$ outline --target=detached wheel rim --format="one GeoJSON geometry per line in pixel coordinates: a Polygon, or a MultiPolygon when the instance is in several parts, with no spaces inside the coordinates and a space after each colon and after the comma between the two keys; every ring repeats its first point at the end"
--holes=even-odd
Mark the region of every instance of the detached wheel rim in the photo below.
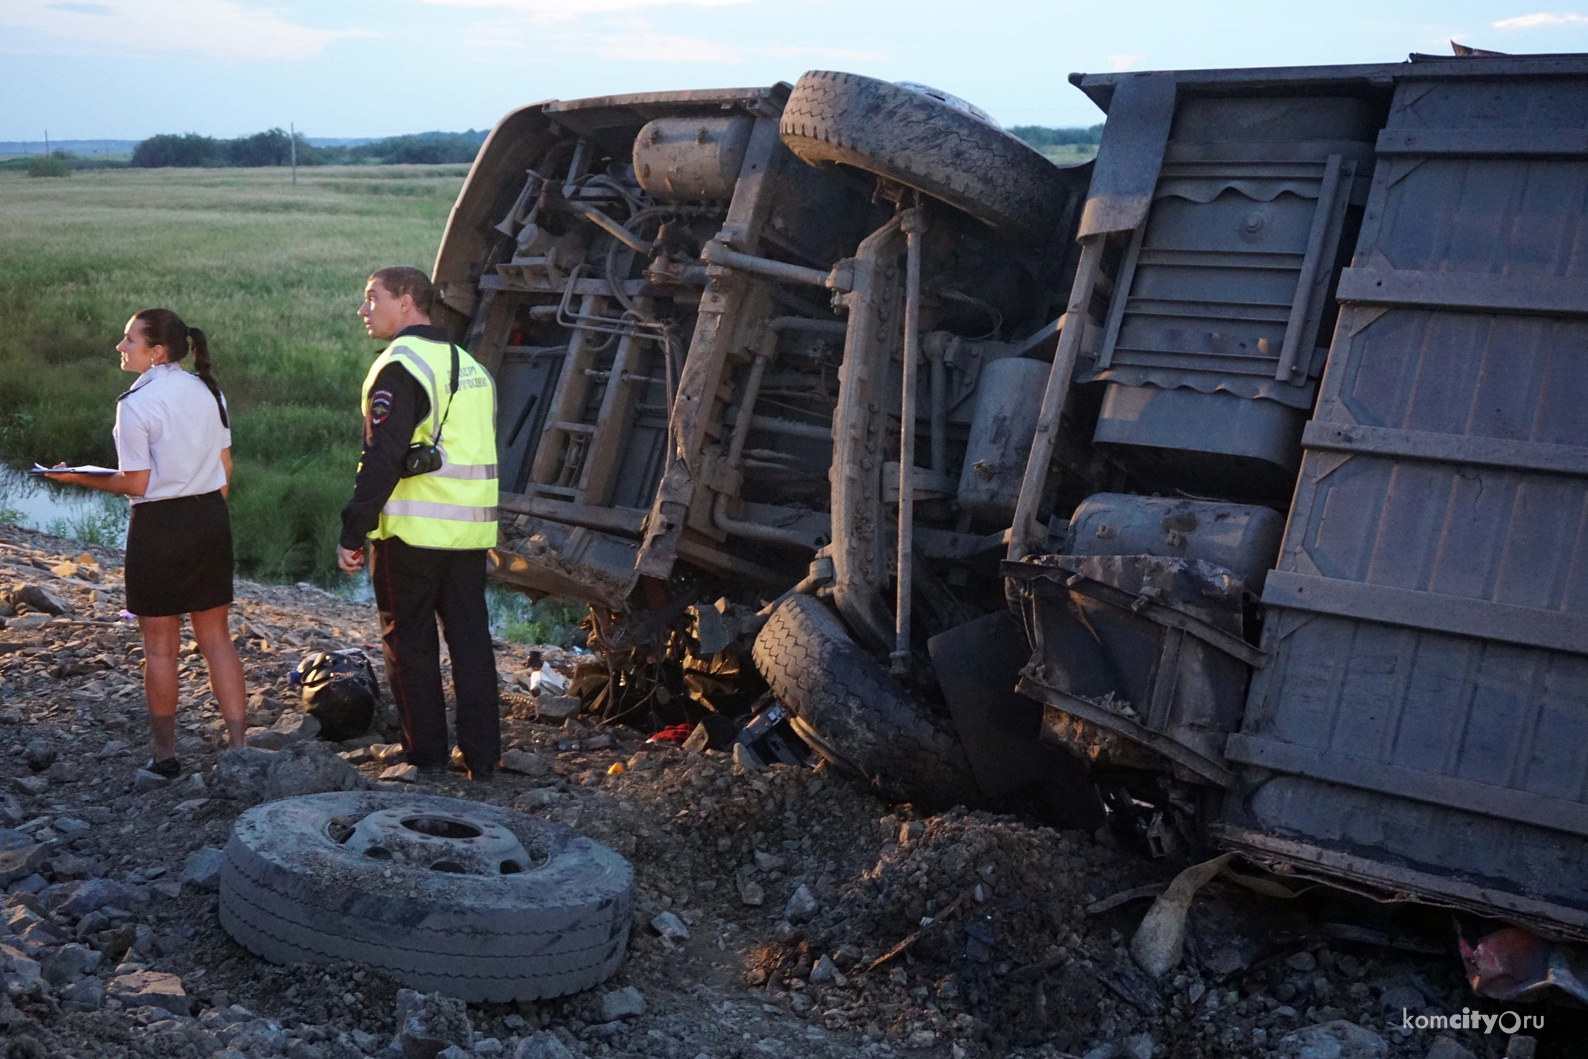
{"type": "MultiPolygon", "coordinates": [[[[400,806],[371,813],[354,823],[340,844],[348,851],[375,860],[396,861],[437,872],[458,875],[500,876],[517,875],[544,864],[549,856],[547,849],[529,850],[514,834],[498,824],[469,814],[444,812],[429,807],[400,806]]],[[[337,828],[327,828],[328,836],[337,841],[337,828]]]]}

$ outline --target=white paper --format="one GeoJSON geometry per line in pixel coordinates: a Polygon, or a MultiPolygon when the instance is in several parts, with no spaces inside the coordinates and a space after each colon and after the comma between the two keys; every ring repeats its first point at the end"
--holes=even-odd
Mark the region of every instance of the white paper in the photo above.
{"type": "Polygon", "coordinates": [[[34,474],[55,473],[71,473],[100,476],[117,474],[118,470],[92,465],[85,465],[70,467],[44,467],[36,462],[30,472],[34,474]]]}

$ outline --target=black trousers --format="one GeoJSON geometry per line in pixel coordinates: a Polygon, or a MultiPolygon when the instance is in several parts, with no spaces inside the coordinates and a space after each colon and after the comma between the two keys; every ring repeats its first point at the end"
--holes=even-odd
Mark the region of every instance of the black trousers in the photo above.
{"type": "Polygon", "coordinates": [[[420,766],[445,764],[450,753],[439,660],[438,617],[448,645],[456,700],[455,725],[458,745],[471,769],[495,767],[500,756],[500,723],[497,678],[485,599],[486,551],[417,548],[395,538],[370,541],[370,573],[379,615],[387,678],[400,715],[408,761],[420,766]]]}

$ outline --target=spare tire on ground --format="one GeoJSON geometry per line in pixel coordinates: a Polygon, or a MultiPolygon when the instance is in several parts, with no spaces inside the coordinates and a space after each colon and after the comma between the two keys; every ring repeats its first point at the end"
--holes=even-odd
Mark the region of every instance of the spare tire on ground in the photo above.
{"type": "Polygon", "coordinates": [[[353,961],[421,991],[437,991],[475,1003],[555,997],[587,989],[612,975],[625,955],[633,903],[631,866],[607,846],[531,815],[452,798],[389,792],[343,792],[287,798],[243,812],[227,844],[220,879],[220,919],[225,930],[245,948],[275,963],[353,961]]]}
{"type": "Polygon", "coordinates": [[[797,157],[810,164],[840,163],[874,173],[919,190],[995,227],[1022,234],[1033,241],[1046,240],[1057,222],[1072,190],[1062,171],[1032,147],[990,123],[917,89],[848,73],[811,70],[797,81],[780,116],[780,138],[797,157]]]}
{"type": "Polygon", "coordinates": [[[979,794],[965,752],[948,722],[929,713],[892,680],[886,671],[850,638],[836,614],[822,602],[807,595],[794,595],[776,609],[757,637],[752,650],[753,661],[780,703],[791,713],[791,725],[823,758],[863,780],[884,797],[937,809],[974,800],[979,794]]]}

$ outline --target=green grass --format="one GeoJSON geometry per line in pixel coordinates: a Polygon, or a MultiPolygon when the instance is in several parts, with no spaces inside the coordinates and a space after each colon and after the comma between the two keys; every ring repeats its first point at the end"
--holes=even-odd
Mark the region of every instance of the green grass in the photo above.
{"type": "Polygon", "coordinates": [[[0,171],[0,303],[5,306],[0,338],[0,459],[113,464],[114,398],[133,381],[118,369],[115,345],[129,316],[140,308],[165,305],[205,331],[233,413],[233,516],[239,574],[268,581],[332,580],[339,511],[350,492],[358,454],[357,390],[376,350],[354,314],[366,276],[377,266],[411,263],[428,271],[466,168],[456,165],[300,168],[295,188],[286,169],[122,170],[79,171],[69,180],[39,180],[0,171]]]}
{"type": "Polygon", "coordinates": [[[1041,148],[1043,155],[1056,164],[1064,165],[1084,162],[1096,156],[1099,145],[1091,143],[1081,144],[1050,145],[1041,148]]]}

